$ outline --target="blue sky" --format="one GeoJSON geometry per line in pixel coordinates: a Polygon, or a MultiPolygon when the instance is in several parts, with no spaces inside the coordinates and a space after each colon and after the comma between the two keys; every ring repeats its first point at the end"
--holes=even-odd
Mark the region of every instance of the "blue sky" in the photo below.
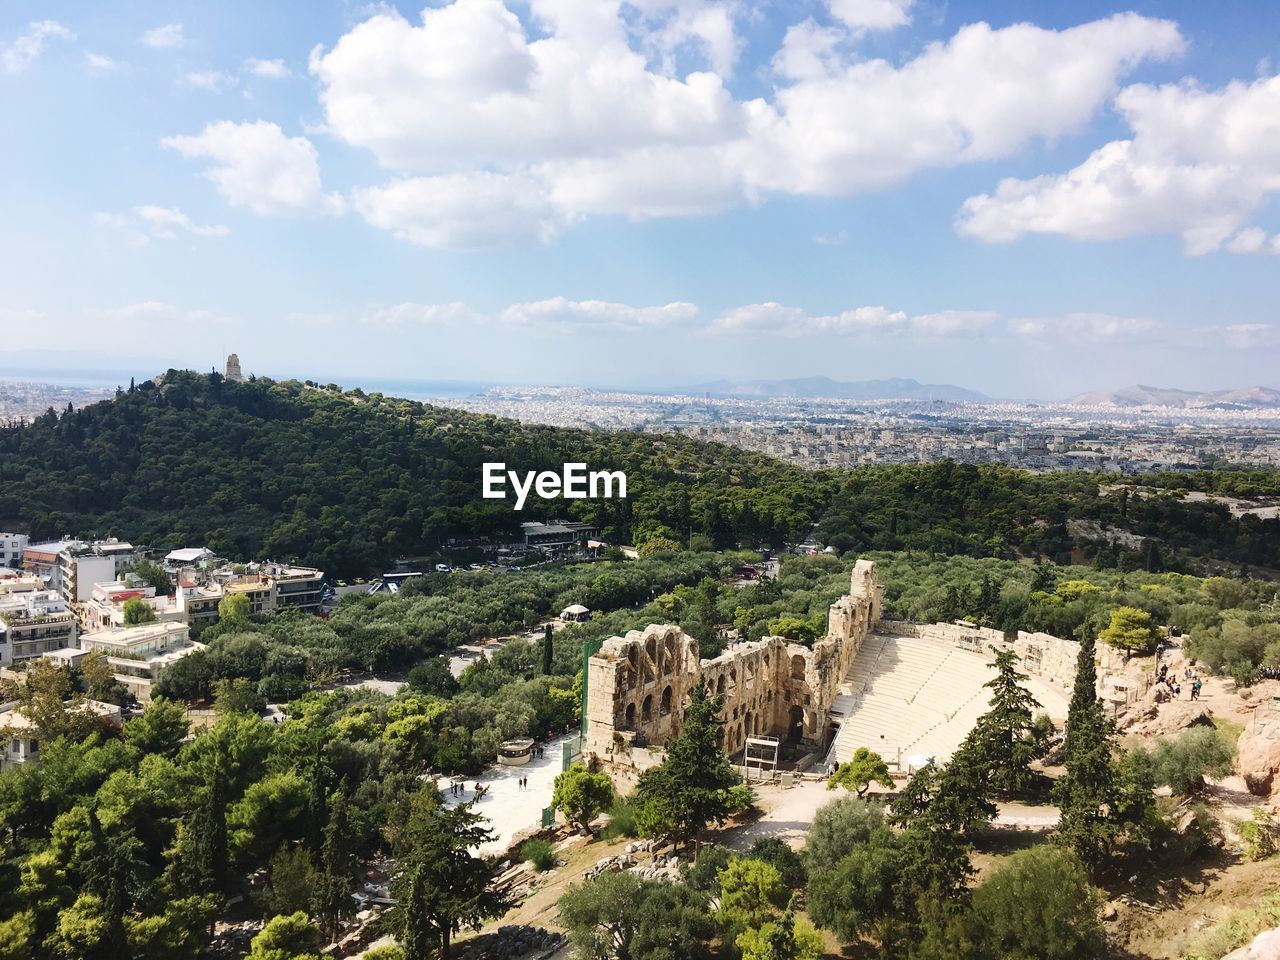
{"type": "Polygon", "coordinates": [[[1049,4],[859,0],[771,3],[752,0],[455,0],[454,4],[258,3],[73,4],[9,2],[0,11],[0,210],[0,369],[112,369],[147,375],[171,365],[209,368],[234,349],[256,373],[326,379],[415,378],[666,387],[729,377],[914,378],[963,384],[993,395],[1051,397],[1138,382],[1206,389],[1277,382],[1280,221],[1268,200],[1280,187],[1280,25],[1261,3],[1049,4]]]}

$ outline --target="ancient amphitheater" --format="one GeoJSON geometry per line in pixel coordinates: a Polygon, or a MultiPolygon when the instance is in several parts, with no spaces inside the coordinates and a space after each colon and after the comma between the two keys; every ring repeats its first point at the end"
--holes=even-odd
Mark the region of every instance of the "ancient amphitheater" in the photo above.
{"type": "MultiPolygon", "coordinates": [[[[677,733],[690,693],[701,679],[722,697],[726,752],[740,761],[748,747],[756,754],[775,741],[778,766],[797,769],[847,760],[860,745],[870,747],[901,771],[930,758],[945,762],[989,704],[985,682],[992,677],[995,651],[1010,648],[1018,654],[1031,691],[1051,718],[1064,720],[1079,644],[1041,633],[1006,633],[962,623],[921,625],[882,620],[883,592],[872,562],[859,559],[852,570],[850,592],[830,607],[827,634],[810,648],[778,637],[733,644],[715,659],[699,660],[697,643],[674,625],[657,625],[609,639],[588,662],[584,757],[625,779],[659,760],[654,750],[677,733]]],[[[1122,659],[1107,649],[1098,651],[1099,694],[1117,708],[1136,698],[1145,688],[1141,677],[1127,675],[1122,659]]]]}

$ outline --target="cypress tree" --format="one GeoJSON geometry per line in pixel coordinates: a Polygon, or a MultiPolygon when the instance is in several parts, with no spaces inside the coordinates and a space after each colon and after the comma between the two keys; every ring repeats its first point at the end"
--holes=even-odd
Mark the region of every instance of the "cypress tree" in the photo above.
{"type": "Polygon", "coordinates": [[[1082,643],[1077,664],[1077,676],[1069,711],[1065,758],[1066,773],[1055,783],[1053,795],[1060,808],[1060,819],[1057,834],[1059,842],[1073,850],[1088,868],[1095,869],[1109,852],[1117,834],[1117,826],[1113,814],[1116,808],[1116,775],[1112,757],[1113,724],[1104,714],[1095,690],[1094,642],[1087,637],[1082,643]]]}
{"type": "Polygon", "coordinates": [[[551,624],[549,622],[544,629],[544,634],[542,644],[542,675],[551,675],[553,666],[553,632],[551,624]]]}
{"type": "Polygon", "coordinates": [[[354,850],[348,798],[341,788],[331,794],[328,802],[329,819],[325,829],[320,858],[320,876],[313,906],[324,930],[331,940],[337,940],[340,919],[353,912],[353,902],[350,895],[356,871],[357,861],[354,850]]]}

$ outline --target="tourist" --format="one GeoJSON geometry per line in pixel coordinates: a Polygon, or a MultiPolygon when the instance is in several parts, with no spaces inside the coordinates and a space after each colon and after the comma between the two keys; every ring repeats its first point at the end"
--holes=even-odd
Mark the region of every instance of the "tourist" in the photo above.
{"type": "Polygon", "coordinates": [[[1191,688],[1191,700],[1198,700],[1202,687],[1202,682],[1197,676],[1193,682],[1191,688]]]}

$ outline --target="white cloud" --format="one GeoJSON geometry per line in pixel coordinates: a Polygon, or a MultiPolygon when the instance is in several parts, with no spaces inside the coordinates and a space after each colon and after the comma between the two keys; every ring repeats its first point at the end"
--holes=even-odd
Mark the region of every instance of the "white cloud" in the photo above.
{"type": "Polygon", "coordinates": [[[74,39],[74,33],[66,27],[54,20],[31,22],[24,33],[5,43],[0,43],[0,70],[9,74],[15,74],[24,70],[42,54],[49,39],[74,39]]]}
{"type": "Polygon", "coordinates": [[[1276,135],[1276,118],[1280,113],[1280,77],[1267,77],[1248,84],[1237,81],[1210,92],[1191,82],[1159,86],[1137,85],[1124,89],[1115,100],[1117,108],[1133,130],[1133,138],[1109,142],[1068,173],[1002,181],[993,194],[968,198],[956,219],[958,232],[989,242],[1009,242],[1028,233],[1059,234],[1080,239],[1112,239],[1150,234],[1180,234],[1187,254],[1198,255],[1222,249],[1250,253],[1274,251],[1278,244],[1249,223],[1271,195],[1280,192],[1280,142],[1276,135]]]}
{"type": "Polygon", "coordinates": [[[911,19],[910,12],[916,0],[828,0],[828,7],[832,16],[852,28],[873,31],[887,30],[908,24],[911,19]]]}
{"type": "MultiPolygon", "coordinates": [[[[1143,60],[1172,56],[1184,46],[1175,24],[1127,13],[1057,32],[1023,24],[997,29],[975,23],[902,64],[863,59],[842,40],[850,27],[821,27],[809,20],[792,28],[773,65],[784,82],[767,98],[737,101],[724,84],[738,41],[732,25],[736,6],[693,0],[530,0],[535,35],[499,0],[458,0],[424,10],[415,25],[392,11],[380,11],[310,58],[330,134],[371,151],[381,165],[407,178],[356,192],[356,205],[370,222],[413,242],[439,247],[547,239],[585,215],[618,214],[634,218],[705,215],[776,194],[846,196],[899,184],[921,170],[995,159],[1081,128],[1114,93],[1120,78],[1143,60]],[[693,43],[713,69],[678,73],[676,53],[693,43]]],[[[910,3],[840,3],[843,20],[865,30],[905,22],[910,3]]]]}
{"type": "Polygon", "coordinates": [[[203,225],[195,223],[179,209],[152,205],[144,205],[133,207],[130,215],[100,212],[94,214],[95,224],[122,232],[130,241],[142,245],[153,239],[172,240],[182,233],[202,237],[224,237],[230,234],[229,228],[222,225],[203,225]]]}
{"type": "Polygon", "coordinates": [[[480,172],[428,177],[403,178],[379,187],[358,188],[351,197],[355,209],[372,225],[391,232],[399,238],[421,246],[466,249],[535,241],[546,242],[555,237],[563,223],[544,197],[542,185],[528,176],[480,172]]]}
{"type": "Polygon", "coordinates": [[[846,242],[848,237],[847,231],[842,230],[832,232],[815,234],[813,239],[816,244],[825,246],[840,245],[846,242]]]}
{"type": "Polygon", "coordinates": [[[92,70],[103,72],[110,72],[115,71],[121,68],[122,64],[118,61],[108,56],[91,52],[85,52],[85,64],[92,70]]]}
{"type": "Polygon", "coordinates": [[[161,143],[190,158],[207,158],[212,162],[205,174],[232,205],[245,206],[258,214],[334,213],[342,208],[341,198],[324,192],[315,147],[304,136],[287,137],[276,124],[263,121],[240,123],[222,121],[207,125],[200,135],[167,137],[161,143]]]}
{"type": "Polygon", "coordinates": [[[830,315],[812,315],[798,307],[786,306],[772,301],[726,309],[715,322],[714,330],[727,333],[746,333],[759,332],[780,334],[786,336],[800,336],[825,333],[892,333],[906,329],[909,319],[905,312],[891,311],[882,306],[865,306],[830,315]]]}
{"type": "Polygon", "coordinates": [[[484,321],[485,317],[460,302],[441,304],[421,304],[406,302],[398,304],[370,306],[360,317],[361,323],[389,326],[417,325],[426,326],[437,326],[471,324],[484,321]]]}
{"type": "Polygon", "coordinates": [[[183,24],[168,24],[150,29],[144,32],[138,40],[144,45],[156,49],[181,48],[185,42],[183,24]]]}
{"type": "Polygon", "coordinates": [[[1010,321],[1008,325],[1011,332],[1024,337],[1038,339],[1049,339],[1067,343],[1083,341],[1094,342],[1127,341],[1146,338],[1157,332],[1161,325],[1156,321],[1148,318],[1118,316],[1104,313],[1070,312],[1059,317],[1047,318],[1021,318],[1010,321]]]}
{"type": "Polygon", "coordinates": [[[154,331],[157,326],[168,327],[175,325],[193,326],[215,324],[227,324],[235,322],[233,318],[206,310],[181,307],[162,301],[148,300],[111,308],[86,308],[85,313],[89,319],[127,325],[134,330],[149,329],[154,331]]]}
{"type": "Polygon", "coordinates": [[[190,86],[210,92],[219,93],[235,88],[239,84],[239,80],[234,76],[218,71],[187,72],[184,77],[184,82],[190,86]]]}
{"type": "Polygon", "coordinates": [[[513,304],[503,311],[500,318],[504,323],[524,325],[549,324],[594,328],[625,329],[650,329],[689,323],[697,317],[698,309],[695,304],[684,302],[674,302],[659,306],[641,307],[597,300],[573,301],[562,296],[534,302],[513,304]]]}
{"type": "Polygon", "coordinates": [[[1180,346],[1192,348],[1199,351],[1228,349],[1238,351],[1256,351],[1280,347],[1280,325],[1256,322],[1215,325],[1196,328],[1183,337],[1180,346]]]}
{"type": "Polygon", "coordinates": [[[774,56],[771,63],[772,69],[783,78],[798,81],[819,81],[832,76],[838,72],[841,66],[841,47],[849,38],[847,32],[837,27],[821,25],[811,18],[788,27],[781,46],[774,56]]]}
{"type": "Polygon", "coordinates": [[[924,336],[934,338],[961,338],[978,336],[991,327],[999,318],[998,314],[988,311],[956,310],[947,310],[934,313],[920,315],[911,317],[911,327],[913,331],[924,336]]]}
{"type": "Polygon", "coordinates": [[[642,49],[656,59],[663,73],[670,75],[676,73],[677,54],[691,47],[715,71],[724,77],[732,74],[742,46],[734,21],[738,2],[713,2],[709,0],[626,0],[622,12],[625,19],[632,12],[638,15],[629,18],[633,34],[637,35],[642,49]]]}
{"type": "Polygon", "coordinates": [[[245,69],[254,76],[269,79],[280,79],[293,75],[283,59],[264,59],[250,58],[244,61],[245,69]]]}

